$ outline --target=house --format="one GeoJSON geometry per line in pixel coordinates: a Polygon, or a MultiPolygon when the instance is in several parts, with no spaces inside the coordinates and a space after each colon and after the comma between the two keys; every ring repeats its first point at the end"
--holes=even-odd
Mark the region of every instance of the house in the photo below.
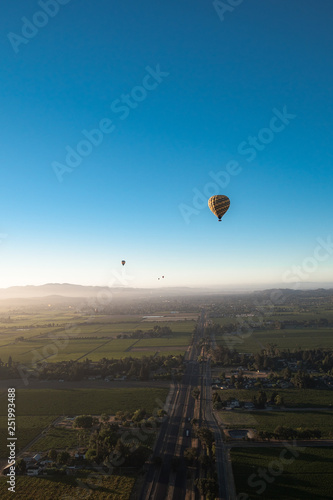
{"type": "Polygon", "coordinates": [[[28,466],[30,467],[26,470],[26,474],[29,476],[36,476],[40,473],[42,469],[38,466],[28,466]]]}

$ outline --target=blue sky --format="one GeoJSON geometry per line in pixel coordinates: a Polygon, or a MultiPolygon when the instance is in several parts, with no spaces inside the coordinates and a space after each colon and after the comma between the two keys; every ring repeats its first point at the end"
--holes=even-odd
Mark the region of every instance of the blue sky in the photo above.
{"type": "Polygon", "coordinates": [[[1,151],[0,287],[58,282],[100,285],[119,285],[119,274],[127,286],[215,286],[279,283],[297,281],[332,282],[332,255],[329,243],[317,258],[318,239],[329,242],[332,234],[333,197],[332,140],[333,37],[332,26],[333,6],[331,0],[298,0],[244,1],[225,12],[204,0],[122,2],[63,0],[42,1],[14,0],[2,7],[0,45],[2,57],[0,88],[2,132],[1,151]],[[226,194],[232,205],[220,224],[208,208],[207,201],[212,194],[226,194]],[[225,179],[219,187],[211,176],[225,179]],[[225,175],[232,164],[234,168],[228,180],[225,175]],[[121,258],[128,261],[124,269],[120,264],[121,258]],[[296,277],[294,265],[301,269],[296,277]]]}

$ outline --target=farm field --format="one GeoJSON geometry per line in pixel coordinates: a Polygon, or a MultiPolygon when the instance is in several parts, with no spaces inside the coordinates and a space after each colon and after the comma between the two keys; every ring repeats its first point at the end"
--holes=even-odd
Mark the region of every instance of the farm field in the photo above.
{"type": "Polygon", "coordinates": [[[309,349],[322,348],[333,348],[333,327],[308,328],[298,328],[277,330],[255,331],[248,333],[243,336],[230,335],[216,336],[216,341],[218,345],[224,345],[233,347],[240,352],[249,353],[253,353],[258,352],[269,344],[275,344],[280,349],[291,350],[295,348],[309,349]]]}
{"type": "MultiPolygon", "coordinates": [[[[148,392],[146,388],[113,388],[111,389],[69,389],[49,390],[43,389],[17,390],[16,397],[16,410],[18,416],[67,415],[92,414],[98,415],[104,412],[111,415],[121,410],[134,411],[139,408],[144,408],[151,413],[158,405],[158,401],[165,401],[169,388],[150,388],[148,392]]],[[[6,393],[0,394],[1,411],[1,415],[6,416],[6,393]]]]}
{"type": "MultiPolygon", "coordinates": [[[[58,449],[75,448],[80,442],[80,446],[82,446],[82,439],[79,438],[79,431],[74,429],[65,429],[54,427],[47,430],[46,434],[35,442],[29,449],[32,452],[43,452],[47,451],[51,449],[58,449]]],[[[88,445],[88,442],[85,444],[88,445]]]]}
{"type": "MultiPolygon", "coordinates": [[[[16,423],[17,451],[22,449],[56,419],[57,415],[39,415],[37,416],[33,415],[26,416],[18,415],[16,418],[16,423]]],[[[7,429],[7,418],[4,416],[0,416],[0,459],[7,458],[7,449],[6,447],[8,434],[7,429]]]]}
{"type": "MultiPolygon", "coordinates": [[[[278,389],[275,391],[283,397],[286,407],[293,408],[326,408],[333,404],[333,390],[309,389],[295,389],[278,389]]],[[[235,398],[241,401],[252,401],[253,395],[258,395],[258,390],[234,389],[218,390],[222,401],[226,401],[235,398]]],[[[269,400],[274,390],[265,390],[268,400],[269,400]]]]}
{"type": "Polygon", "coordinates": [[[332,427],[333,419],[333,411],[314,411],[300,412],[266,411],[262,412],[258,411],[247,411],[234,409],[233,411],[220,411],[219,414],[221,420],[226,427],[234,429],[247,428],[255,429],[257,432],[262,431],[273,432],[277,426],[290,427],[294,429],[320,429],[323,439],[333,439],[333,433],[332,427]]]}
{"type": "MultiPolygon", "coordinates": [[[[111,415],[121,410],[135,411],[141,407],[152,413],[154,409],[160,409],[163,405],[169,390],[165,388],[150,388],[147,392],[147,388],[120,388],[118,389],[84,389],[58,390],[32,389],[28,391],[24,390],[18,390],[16,396],[17,450],[21,449],[59,416],[64,415],[75,415],[90,414],[99,415],[104,412],[111,415]]],[[[7,395],[4,391],[0,396],[0,451],[5,454],[2,458],[6,456],[7,423],[6,414],[7,408],[6,401],[7,395]]]]}
{"type": "Polygon", "coordinates": [[[311,500],[315,499],[326,500],[331,500],[333,488],[333,448],[300,448],[292,447],[293,454],[289,449],[281,456],[281,452],[286,448],[244,448],[231,449],[231,457],[237,495],[241,498],[241,492],[247,498],[254,500],[311,500]],[[259,477],[259,469],[265,470],[268,481],[259,477]]]}
{"type": "MultiPolygon", "coordinates": [[[[87,489],[82,486],[80,487],[75,477],[69,476],[39,477],[37,478],[22,476],[16,478],[16,488],[14,498],[20,500],[52,500],[60,498],[77,499],[87,498],[87,489]]],[[[129,500],[136,478],[133,476],[120,476],[113,474],[109,476],[95,473],[93,477],[86,478],[84,477],[77,478],[84,484],[88,483],[97,485],[93,492],[93,498],[97,500],[129,500]]],[[[7,490],[6,477],[0,477],[0,498],[3,500],[9,500],[13,498],[13,494],[7,490]]]]}
{"type": "MultiPolygon", "coordinates": [[[[13,332],[11,338],[7,331],[0,336],[1,356],[2,360],[6,362],[11,355],[13,361],[20,363],[28,367],[37,361],[47,360],[49,362],[67,361],[71,360],[75,361],[87,358],[97,361],[104,357],[117,359],[130,356],[135,357],[149,356],[166,350],[171,354],[176,355],[185,352],[186,348],[190,341],[193,329],[193,321],[174,321],[171,325],[172,333],[170,337],[158,337],[146,339],[122,338],[116,338],[120,335],[129,335],[139,329],[146,331],[154,327],[153,323],[138,322],[138,317],[132,322],[128,322],[128,317],[124,316],[122,321],[106,323],[82,324],[77,323],[68,328],[51,327],[30,329],[13,332]],[[16,337],[24,337],[21,341],[15,342],[16,337]]],[[[159,327],[170,326],[170,322],[160,322],[159,327]]]]}

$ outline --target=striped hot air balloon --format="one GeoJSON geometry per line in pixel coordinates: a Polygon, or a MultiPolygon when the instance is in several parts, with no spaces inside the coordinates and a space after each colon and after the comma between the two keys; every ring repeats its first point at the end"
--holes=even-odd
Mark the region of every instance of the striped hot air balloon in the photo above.
{"type": "Polygon", "coordinates": [[[228,210],[230,205],[230,201],[228,197],[224,195],[214,195],[209,199],[208,204],[209,207],[212,212],[217,216],[219,221],[220,221],[223,216],[227,211],[228,210]]]}

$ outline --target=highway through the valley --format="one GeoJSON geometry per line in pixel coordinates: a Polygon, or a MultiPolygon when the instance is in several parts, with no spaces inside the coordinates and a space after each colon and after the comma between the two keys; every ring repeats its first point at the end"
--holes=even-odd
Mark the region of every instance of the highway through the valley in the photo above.
{"type": "Polygon", "coordinates": [[[219,484],[218,500],[228,500],[234,498],[233,489],[228,485],[228,481],[233,481],[230,475],[231,466],[227,458],[227,452],[224,447],[220,431],[215,421],[212,410],[211,371],[209,357],[204,354],[205,350],[200,345],[204,329],[204,313],[202,313],[199,323],[185,357],[185,372],[181,382],[174,385],[169,404],[168,416],[162,424],[154,449],[155,462],[149,465],[142,491],[138,497],[139,500],[198,500],[202,498],[195,484],[195,479],[202,476],[203,472],[198,465],[190,466],[186,464],[184,457],[185,448],[195,448],[199,455],[203,450],[201,444],[194,434],[191,422],[194,417],[202,425],[209,427],[214,434],[216,449],[216,466],[219,484]],[[192,396],[192,391],[197,388],[201,391],[197,400],[192,396]],[[156,463],[156,457],[161,458],[161,464],[156,463]],[[201,362],[198,361],[198,355],[201,355],[201,362]]]}

